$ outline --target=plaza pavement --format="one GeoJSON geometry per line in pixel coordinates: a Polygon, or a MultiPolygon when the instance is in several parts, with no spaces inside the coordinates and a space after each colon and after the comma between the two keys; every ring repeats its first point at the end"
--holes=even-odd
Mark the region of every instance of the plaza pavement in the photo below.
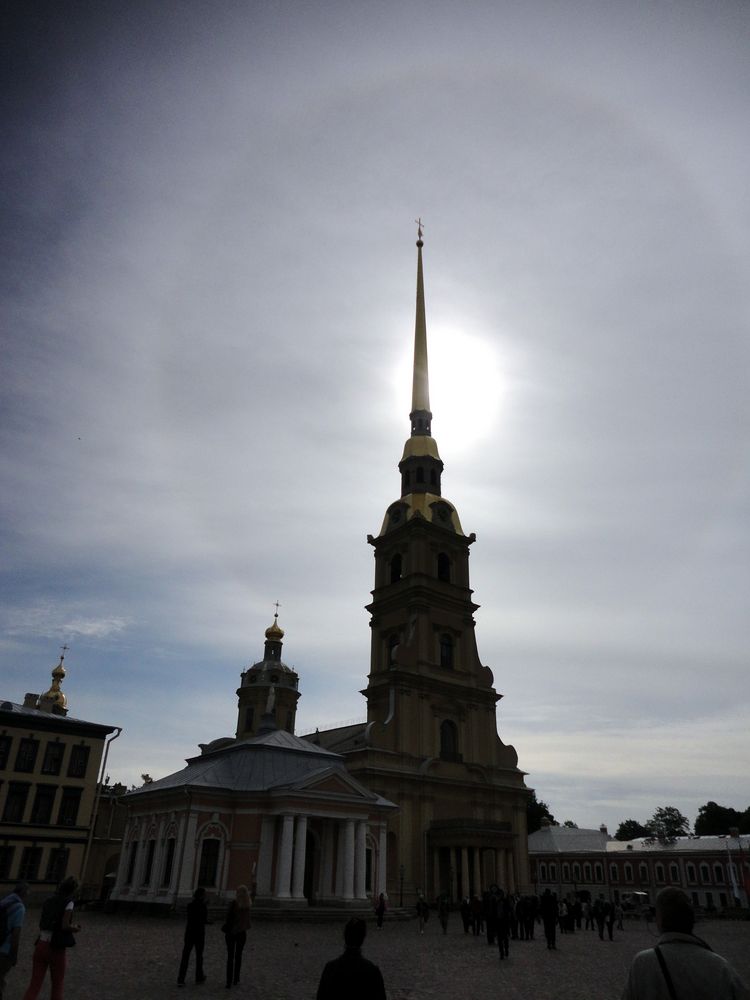
{"type": "MultiPolygon", "coordinates": [[[[77,914],[82,926],[77,946],[68,953],[65,1000],[167,1000],[177,997],[206,1000],[229,996],[242,1000],[314,1000],[322,965],[342,951],[342,923],[318,923],[253,921],[244,955],[242,983],[228,992],[224,985],[224,943],[218,922],[207,928],[205,960],[206,984],[195,985],[192,960],[185,989],[177,989],[176,977],[182,945],[183,925],[181,918],[138,917],[87,911],[77,914]]],[[[619,1000],[633,954],[654,944],[654,925],[629,921],[613,942],[600,941],[595,931],[558,936],[558,951],[547,951],[540,926],[533,942],[511,942],[510,960],[499,962],[497,948],[487,946],[486,939],[464,934],[459,917],[452,913],[447,935],[443,935],[434,914],[421,937],[415,920],[387,920],[381,932],[370,922],[363,953],[381,967],[389,1000],[603,1000],[619,1000]]],[[[713,921],[700,923],[696,929],[719,954],[725,955],[750,985],[750,922],[713,921]]],[[[8,976],[5,1000],[20,1000],[28,983],[38,910],[28,913],[17,966],[8,976]]],[[[40,997],[50,995],[48,982],[40,997]]]]}

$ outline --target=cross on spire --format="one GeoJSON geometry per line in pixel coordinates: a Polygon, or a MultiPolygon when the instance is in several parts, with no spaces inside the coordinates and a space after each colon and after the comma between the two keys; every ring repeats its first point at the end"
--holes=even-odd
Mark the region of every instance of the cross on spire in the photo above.
{"type": "Polygon", "coordinates": [[[423,234],[423,229],[424,227],[420,216],[418,219],[414,220],[418,227],[418,238],[421,242],[423,234]]]}

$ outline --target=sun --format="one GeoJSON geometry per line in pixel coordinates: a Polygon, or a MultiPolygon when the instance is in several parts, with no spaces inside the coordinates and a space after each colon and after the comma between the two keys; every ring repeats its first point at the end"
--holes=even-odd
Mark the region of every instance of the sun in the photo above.
{"type": "MultiPolygon", "coordinates": [[[[468,452],[484,441],[496,428],[504,395],[504,379],[499,354],[490,341],[472,333],[431,324],[428,333],[428,355],[430,404],[433,415],[432,432],[444,457],[468,452]]],[[[395,374],[394,384],[400,410],[406,405],[407,414],[410,406],[413,356],[411,350],[400,362],[395,374]]]]}

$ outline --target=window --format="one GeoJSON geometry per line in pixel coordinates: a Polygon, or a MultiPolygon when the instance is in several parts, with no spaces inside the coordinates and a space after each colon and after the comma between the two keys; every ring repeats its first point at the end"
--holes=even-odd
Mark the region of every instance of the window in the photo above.
{"type": "Polygon", "coordinates": [[[245,730],[252,730],[254,721],[254,706],[247,706],[245,712],[245,730]]]}
{"type": "Polygon", "coordinates": [[[22,853],[18,876],[19,880],[26,881],[33,881],[37,879],[42,855],[42,847],[25,847],[22,853]]]}
{"type": "Polygon", "coordinates": [[[625,881],[629,883],[633,883],[633,869],[631,863],[626,863],[624,866],[625,881]]]}
{"type": "Polygon", "coordinates": [[[30,787],[30,783],[20,782],[9,782],[6,800],[2,818],[4,822],[17,823],[23,822],[26,803],[30,787]]]}
{"type": "Polygon", "coordinates": [[[670,878],[670,882],[675,885],[679,885],[680,883],[679,867],[677,863],[673,862],[669,865],[670,878]]]}
{"type": "Polygon", "coordinates": [[[604,882],[603,866],[601,863],[597,862],[595,865],[595,880],[598,882],[604,882]]]}
{"type": "Polygon", "coordinates": [[[440,664],[442,668],[453,668],[453,640],[451,636],[443,633],[440,637],[440,664]]]}
{"type": "Polygon", "coordinates": [[[458,734],[456,724],[450,720],[445,720],[441,723],[440,730],[440,757],[445,760],[456,760],[459,758],[458,749],[458,734]]]}
{"type": "Polygon", "coordinates": [[[540,879],[543,883],[547,881],[547,867],[546,863],[542,862],[539,867],[540,875],[540,879]]]}
{"type": "Polygon", "coordinates": [[[176,843],[175,838],[169,838],[166,843],[166,850],[164,868],[161,883],[162,886],[168,887],[170,883],[172,874],[176,843]]]}
{"type": "Polygon", "coordinates": [[[399,643],[399,636],[396,634],[392,634],[388,640],[388,651],[387,655],[388,661],[388,666],[392,666],[395,662],[395,653],[399,643]]]}
{"type": "Polygon", "coordinates": [[[424,483],[424,471],[420,466],[416,471],[416,481],[419,485],[424,483]]]}
{"type": "Polygon", "coordinates": [[[431,469],[430,472],[430,484],[432,485],[436,485],[437,483],[437,477],[435,469],[431,469]]]}
{"type": "Polygon", "coordinates": [[[23,850],[19,872],[19,880],[26,881],[33,881],[37,879],[42,853],[42,848],[38,847],[27,847],[23,850]]]}
{"type": "Polygon", "coordinates": [[[704,863],[700,863],[700,876],[702,884],[706,884],[710,883],[710,873],[708,864],[704,863]]]}
{"type": "Polygon", "coordinates": [[[697,881],[696,876],[696,872],[695,865],[691,863],[686,864],[686,869],[687,881],[690,883],[694,883],[697,881]]]}
{"type": "Polygon", "coordinates": [[[727,897],[726,893],[721,892],[723,893],[719,893],[719,897],[720,907],[724,910],[727,906],[727,897]]]}
{"type": "Polygon", "coordinates": [[[568,863],[563,863],[562,868],[562,879],[566,882],[570,881],[570,867],[568,863]]]}
{"type": "Polygon", "coordinates": [[[657,883],[665,883],[665,871],[663,863],[657,863],[655,866],[655,879],[657,883]]]}
{"type": "Polygon", "coordinates": [[[700,905],[699,902],[698,893],[694,891],[692,893],[691,891],[692,902],[694,907],[698,907],[700,905]]]}
{"type": "Polygon", "coordinates": [[[79,778],[85,778],[90,751],[90,747],[83,745],[71,746],[71,755],[67,773],[68,777],[79,778]]]}
{"type": "Polygon", "coordinates": [[[65,848],[53,848],[50,852],[46,872],[45,881],[60,883],[65,877],[67,868],[69,851],[65,848]]]}
{"type": "Polygon", "coordinates": [[[549,872],[551,881],[555,881],[557,877],[557,867],[556,863],[552,862],[549,865],[549,872]]]}
{"type": "Polygon", "coordinates": [[[644,861],[639,864],[639,879],[642,884],[648,884],[649,880],[648,867],[644,861]]]}
{"type": "Polygon", "coordinates": [[[15,847],[4,845],[0,847],[0,880],[10,880],[15,847]]]}
{"type": "Polygon", "coordinates": [[[43,774],[50,775],[59,775],[61,768],[64,754],[65,744],[59,741],[47,743],[41,770],[43,774]]]}
{"type": "Polygon", "coordinates": [[[402,576],[402,558],[401,554],[395,554],[390,561],[390,582],[393,583],[399,581],[402,576]]]}
{"type": "Polygon", "coordinates": [[[198,885],[206,887],[215,887],[218,865],[219,847],[220,843],[218,839],[211,838],[203,840],[201,850],[198,879],[198,885]]]}
{"type": "Polygon", "coordinates": [[[439,553],[437,560],[437,575],[439,580],[446,582],[450,582],[451,576],[451,562],[449,556],[445,553],[439,553]]]}
{"type": "Polygon", "coordinates": [[[619,870],[617,864],[611,863],[609,868],[610,878],[610,882],[619,882],[619,870]]]}
{"type": "Polygon", "coordinates": [[[134,876],[136,860],[137,860],[138,845],[138,841],[133,841],[130,846],[130,850],[129,854],[126,881],[127,884],[132,884],[134,876]]]}
{"type": "Polygon", "coordinates": [[[81,789],[64,788],[62,792],[62,798],[58,815],[58,825],[71,826],[75,826],[77,821],[81,795],[81,789]]]}
{"type": "Polygon", "coordinates": [[[6,769],[10,753],[12,742],[12,737],[3,734],[0,738],[0,770],[6,769]]]}
{"type": "Polygon", "coordinates": [[[581,868],[579,863],[574,863],[573,868],[573,873],[574,881],[579,882],[581,879],[581,868]]]}
{"type": "Polygon", "coordinates": [[[590,863],[587,861],[584,865],[584,878],[586,882],[592,882],[592,868],[590,863]]]}
{"type": "Polygon", "coordinates": [[[31,737],[20,739],[19,747],[16,758],[15,770],[21,772],[33,772],[39,747],[39,741],[31,737]]]}
{"type": "Polygon", "coordinates": [[[36,792],[31,812],[30,822],[37,824],[50,824],[56,792],[56,786],[50,785],[37,785],[36,792]]]}
{"type": "Polygon", "coordinates": [[[146,862],[142,881],[143,885],[149,885],[151,880],[156,843],[153,839],[148,841],[147,845],[146,862]]]}
{"type": "Polygon", "coordinates": [[[714,882],[717,884],[723,884],[725,880],[724,879],[723,866],[719,863],[714,863],[714,882]]]}

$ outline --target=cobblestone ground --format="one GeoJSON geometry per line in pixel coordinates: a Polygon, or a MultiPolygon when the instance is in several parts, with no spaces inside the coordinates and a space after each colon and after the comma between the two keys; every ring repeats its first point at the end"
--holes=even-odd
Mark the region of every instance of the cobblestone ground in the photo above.
{"type": "MultiPolygon", "coordinates": [[[[76,948],[69,952],[65,991],[67,1000],[163,1000],[170,997],[213,999],[229,995],[241,1000],[314,1000],[322,965],[342,951],[341,923],[277,923],[254,920],[244,955],[243,982],[229,993],[224,986],[224,942],[218,925],[208,926],[205,957],[206,983],[198,985],[189,979],[195,972],[191,962],[185,989],[175,987],[184,927],[178,918],[130,917],[88,911],[77,914],[83,927],[76,948]]],[[[624,932],[615,932],[615,942],[600,941],[595,931],[558,936],[558,951],[547,951],[540,927],[533,942],[511,942],[510,960],[500,962],[496,948],[487,946],[486,939],[465,935],[459,921],[454,915],[445,937],[433,915],[421,937],[415,921],[387,921],[381,932],[370,923],[363,952],[382,969],[389,1000],[470,997],[474,1000],[606,1000],[619,1000],[633,954],[654,943],[654,925],[627,922],[624,932]]],[[[699,924],[696,931],[729,960],[750,984],[750,924],[717,921],[699,924]]],[[[8,976],[5,1000],[20,1000],[30,975],[32,945],[38,913],[29,912],[17,967],[8,976]]],[[[40,996],[49,996],[48,984],[40,996]]]]}

